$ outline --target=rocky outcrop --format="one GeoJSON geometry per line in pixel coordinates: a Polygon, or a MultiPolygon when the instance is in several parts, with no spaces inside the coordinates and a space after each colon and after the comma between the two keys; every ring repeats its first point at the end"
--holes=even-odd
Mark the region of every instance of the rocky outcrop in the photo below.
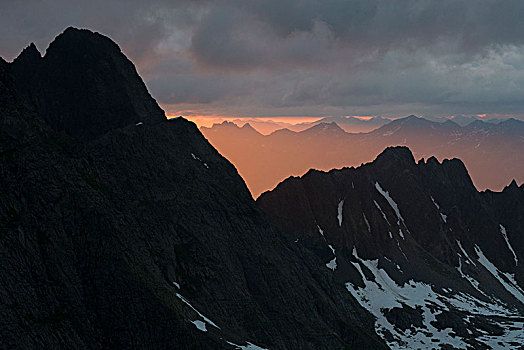
{"type": "Polygon", "coordinates": [[[168,120],[147,91],[132,65],[113,42],[99,34],[71,28],[56,38],[42,58],[32,45],[13,63],[0,62],[0,311],[2,315],[1,340],[5,348],[114,348],[229,349],[252,344],[273,349],[379,349],[387,346],[373,331],[373,318],[335,281],[316,255],[280,234],[256,205],[234,167],[208,143],[193,124],[181,118],[168,120]]]}

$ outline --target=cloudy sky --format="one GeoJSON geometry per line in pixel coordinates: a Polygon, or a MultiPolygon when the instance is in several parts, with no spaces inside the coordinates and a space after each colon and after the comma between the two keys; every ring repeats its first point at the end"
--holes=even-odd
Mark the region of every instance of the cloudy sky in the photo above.
{"type": "Polygon", "coordinates": [[[135,63],[152,94],[170,115],[202,115],[230,117],[356,115],[400,116],[410,114],[433,116],[465,115],[514,116],[524,120],[524,0],[470,0],[466,1],[430,0],[307,0],[169,1],[103,0],[80,1],[68,0],[0,0],[0,55],[10,61],[32,40],[43,53],[51,40],[68,26],[84,27],[110,36],[135,63]]]}

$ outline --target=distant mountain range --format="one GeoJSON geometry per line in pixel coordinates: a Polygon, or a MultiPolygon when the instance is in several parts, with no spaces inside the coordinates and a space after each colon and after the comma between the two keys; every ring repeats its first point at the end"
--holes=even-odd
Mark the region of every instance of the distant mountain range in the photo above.
{"type": "Polygon", "coordinates": [[[255,197],[265,191],[273,188],[286,177],[301,175],[311,168],[326,170],[348,166],[354,166],[373,160],[386,146],[407,145],[413,152],[416,159],[434,156],[441,160],[456,157],[462,159],[470,172],[474,183],[479,190],[489,189],[500,190],[514,179],[519,183],[524,182],[524,122],[514,119],[508,119],[496,124],[477,120],[462,127],[450,120],[440,123],[413,116],[392,121],[369,133],[347,133],[336,123],[320,123],[297,133],[285,128],[263,136],[248,124],[240,128],[233,123],[226,122],[209,128],[202,127],[201,131],[212,144],[237,167],[255,197]]]}
{"type": "MultiPolygon", "coordinates": [[[[338,116],[340,117],[328,116],[311,122],[292,123],[280,121],[278,117],[274,119],[262,118],[240,118],[223,120],[223,118],[206,118],[205,124],[201,118],[196,123],[202,126],[208,127],[214,124],[219,124],[225,121],[234,123],[240,127],[249,124],[260,133],[264,135],[268,135],[280,129],[287,129],[298,132],[302,131],[316,125],[323,123],[329,123],[333,122],[340,126],[343,130],[349,133],[355,133],[370,132],[398,118],[368,117],[338,116]]],[[[477,120],[488,123],[497,124],[506,120],[494,118],[488,119],[475,116],[468,116],[458,115],[447,118],[425,118],[431,121],[438,122],[444,122],[448,120],[452,121],[461,126],[465,126],[477,120]]]]}
{"type": "Polygon", "coordinates": [[[226,122],[231,122],[241,127],[248,124],[260,133],[266,135],[270,134],[281,129],[287,129],[298,132],[319,124],[324,123],[336,122],[339,126],[347,132],[369,132],[391,121],[391,119],[376,117],[366,118],[366,119],[348,116],[343,116],[341,117],[324,117],[318,120],[311,122],[305,122],[293,124],[276,120],[268,120],[264,118],[236,119],[229,120],[226,122]]]}

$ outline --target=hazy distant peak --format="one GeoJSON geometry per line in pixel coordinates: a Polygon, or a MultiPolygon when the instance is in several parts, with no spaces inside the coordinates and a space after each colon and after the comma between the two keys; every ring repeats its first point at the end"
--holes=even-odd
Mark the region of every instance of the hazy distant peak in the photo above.
{"type": "Polygon", "coordinates": [[[500,125],[514,126],[523,127],[524,125],[524,121],[513,118],[509,118],[504,120],[497,124],[500,125]]]}
{"type": "Polygon", "coordinates": [[[213,127],[216,126],[220,126],[220,125],[224,126],[228,126],[238,128],[238,125],[236,123],[225,120],[221,123],[215,123],[214,122],[213,127]]]}
{"type": "Polygon", "coordinates": [[[263,135],[249,123],[245,123],[240,129],[247,132],[252,133],[250,134],[263,135]]]}
{"type": "Polygon", "coordinates": [[[251,125],[249,122],[247,123],[245,123],[241,128],[243,129],[256,131],[251,125]]]}
{"type": "Polygon", "coordinates": [[[333,133],[333,132],[340,133],[345,133],[345,131],[335,122],[321,122],[303,131],[303,133],[309,133],[313,132],[318,133],[328,133],[326,132],[333,133]]]}
{"type": "Polygon", "coordinates": [[[296,134],[298,133],[294,131],[287,128],[281,128],[283,129],[279,129],[272,132],[267,136],[285,135],[296,134]]]}
{"type": "Polygon", "coordinates": [[[458,123],[451,119],[448,119],[444,121],[443,124],[457,126],[461,126],[458,123]]]}

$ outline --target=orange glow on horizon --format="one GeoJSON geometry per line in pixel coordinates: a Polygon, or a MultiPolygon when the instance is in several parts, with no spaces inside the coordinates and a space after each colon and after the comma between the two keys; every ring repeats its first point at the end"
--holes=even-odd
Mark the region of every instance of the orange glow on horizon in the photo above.
{"type": "MultiPolygon", "coordinates": [[[[206,127],[210,127],[216,123],[221,123],[225,121],[233,122],[238,121],[242,122],[242,124],[250,121],[257,120],[262,122],[267,121],[281,123],[291,124],[293,125],[302,123],[313,122],[322,119],[322,117],[229,117],[209,115],[182,115],[182,117],[195,123],[199,127],[203,126],[206,127]]],[[[167,115],[168,118],[174,118],[180,115],[167,115]]]]}
{"type": "Polygon", "coordinates": [[[351,117],[362,120],[366,120],[366,121],[371,119],[374,117],[372,116],[346,116],[346,118],[349,117],[351,117]]]}

